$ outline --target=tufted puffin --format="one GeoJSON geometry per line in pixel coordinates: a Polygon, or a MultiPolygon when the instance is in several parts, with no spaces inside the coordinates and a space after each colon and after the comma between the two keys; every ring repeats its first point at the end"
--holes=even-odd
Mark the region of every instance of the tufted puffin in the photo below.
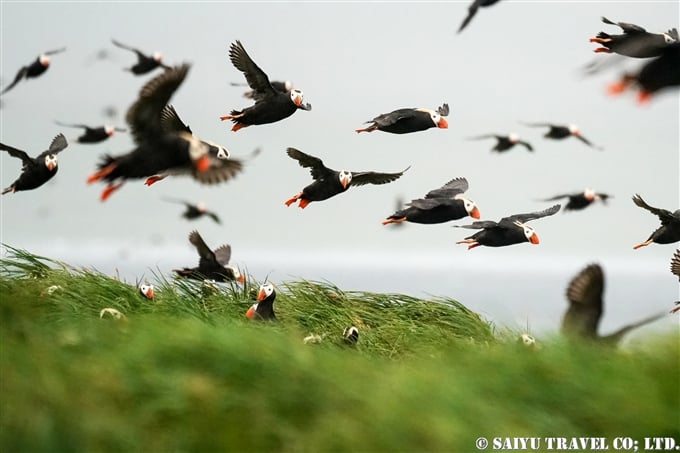
{"type": "Polygon", "coordinates": [[[606,24],[619,26],[622,30],[623,34],[615,35],[611,35],[604,32],[597,33],[596,37],[590,38],[590,42],[601,44],[603,46],[593,50],[597,53],[616,53],[624,56],[636,58],[646,58],[655,57],[661,55],[663,47],[671,43],[678,41],[678,34],[677,29],[672,29],[664,33],[649,33],[644,28],[634,24],[619,22],[614,22],[602,16],[602,22],[606,24]]]}
{"type": "Polygon", "coordinates": [[[455,178],[444,185],[427,193],[424,198],[412,200],[405,209],[399,210],[381,223],[385,225],[407,221],[412,223],[429,224],[435,224],[460,219],[468,215],[479,220],[480,214],[475,203],[462,195],[468,188],[468,181],[464,178],[455,178]]]}
{"type": "Polygon", "coordinates": [[[367,184],[383,184],[395,181],[410,167],[398,173],[352,172],[344,170],[339,172],[325,167],[321,159],[304,153],[294,148],[287,148],[287,154],[298,162],[301,167],[310,168],[310,172],[314,182],[303,189],[300,193],[289,199],[284,203],[288,206],[299,200],[299,207],[304,208],[311,202],[322,201],[344,192],[351,186],[359,186],[367,184]]]}
{"type": "Polygon", "coordinates": [[[92,127],[82,124],[68,124],[55,121],[56,124],[63,127],[81,128],[85,130],[83,134],[76,138],[75,142],[82,143],[96,143],[101,142],[113,136],[117,132],[125,132],[127,129],[114,127],[110,125],[106,125],[97,127],[92,127]]]}
{"type": "Polygon", "coordinates": [[[449,106],[445,102],[437,111],[421,108],[405,108],[396,110],[389,113],[380,115],[365,123],[371,123],[368,127],[354,130],[358,133],[379,130],[391,133],[402,134],[422,131],[433,127],[444,128],[448,128],[448,123],[444,117],[449,115],[449,106]]]}
{"type": "Polygon", "coordinates": [[[276,320],[273,304],[276,297],[275,289],[271,283],[265,283],[260,286],[257,298],[257,302],[248,309],[246,316],[249,319],[271,321],[276,320]]]}
{"type": "Polygon", "coordinates": [[[160,52],[155,52],[151,55],[147,55],[135,48],[123,44],[112,39],[113,44],[120,48],[134,52],[137,56],[137,63],[129,68],[125,68],[125,70],[129,71],[136,75],[143,75],[159,67],[166,69],[169,69],[170,67],[162,63],[162,56],[160,52]]]}
{"type": "Polygon", "coordinates": [[[507,135],[493,134],[487,134],[469,138],[469,140],[479,140],[489,138],[495,138],[497,142],[491,151],[503,152],[508,150],[512,148],[518,144],[523,146],[529,151],[533,151],[533,147],[527,142],[521,140],[519,136],[515,133],[511,133],[507,135]]]}
{"type": "Polygon", "coordinates": [[[211,145],[185,131],[168,131],[163,125],[161,113],[176,90],[183,82],[190,67],[187,63],[167,70],[144,85],[139,94],[138,98],[127,111],[126,119],[136,146],[134,150],[126,154],[117,156],[105,155],[98,167],[98,171],[88,178],[88,183],[104,180],[109,184],[100,196],[104,202],[113,192],[121,187],[127,179],[150,177],[173,169],[191,167],[197,172],[204,172],[210,169],[212,163],[210,155],[211,145]]]}
{"type": "Polygon", "coordinates": [[[290,116],[299,109],[306,110],[311,110],[311,104],[305,103],[303,92],[298,89],[293,89],[288,92],[279,91],[272,86],[267,75],[250,57],[239,40],[232,44],[229,51],[230,59],[235,68],[244,73],[246,79],[253,92],[253,97],[255,104],[242,110],[232,110],[229,115],[220,116],[221,121],[230,120],[235,124],[231,130],[235,132],[240,129],[252,125],[268,124],[282,120],[290,116]]]}
{"type": "Polygon", "coordinates": [[[221,223],[219,218],[216,213],[208,210],[207,209],[204,203],[200,202],[196,204],[191,203],[187,201],[171,198],[165,198],[165,200],[170,202],[182,204],[184,205],[186,209],[182,215],[182,217],[188,220],[193,220],[205,216],[212,218],[217,224],[221,223]]]}
{"type": "Polygon", "coordinates": [[[204,241],[198,232],[194,230],[189,234],[189,241],[197,250],[200,258],[198,267],[192,268],[175,269],[174,271],[178,276],[196,280],[213,280],[217,282],[231,281],[236,280],[241,283],[244,283],[245,279],[244,275],[240,273],[239,269],[235,266],[228,264],[231,257],[231,249],[230,245],[223,245],[212,251],[204,241]]]}
{"type": "Polygon", "coordinates": [[[576,193],[558,195],[545,199],[539,201],[555,201],[564,198],[568,198],[568,202],[564,207],[563,211],[574,210],[581,210],[589,206],[595,201],[602,201],[602,203],[606,204],[608,198],[612,197],[611,195],[597,192],[590,188],[586,188],[584,191],[576,193]]]}
{"type": "Polygon", "coordinates": [[[501,247],[525,242],[529,242],[533,244],[539,244],[539,239],[533,228],[525,224],[529,221],[544,217],[553,215],[560,210],[561,205],[557,204],[542,211],[523,214],[518,214],[503,218],[499,222],[491,221],[476,221],[469,225],[456,225],[456,227],[474,229],[482,230],[460,241],[455,244],[469,244],[468,250],[478,246],[501,247]]]}
{"type": "Polygon", "coordinates": [[[604,309],[603,305],[604,277],[602,267],[597,264],[590,264],[578,273],[570,282],[567,288],[566,294],[569,306],[563,317],[561,325],[561,331],[568,339],[594,341],[601,345],[615,347],[626,333],[638,327],[660,318],[662,315],[656,315],[624,327],[609,335],[601,336],[597,333],[599,323],[604,309]]]}
{"type": "Polygon", "coordinates": [[[57,154],[67,147],[67,141],[63,134],[58,134],[52,141],[48,150],[44,151],[36,157],[32,158],[25,152],[16,148],[0,143],[0,150],[9,152],[10,156],[18,158],[22,160],[22,172],[17,180],[2,191],[2,195],[11,192],[21,191],[34,189],[39,187],[51,179],[58,172],[58,163],[57,154]]]}
{"type": "Polygon", "coordinates": [[[640,195],[636,194],[632,199],[637,206],[647,210],[658,217],[661,222],[661,226],[652,233],[647,240],[632,247],[636,249],[655,243],[660,244],[667,244],[680,241],[680,209],[673,212],[665,209],[653,207],[647,204],[640,195]]]}
{"type": "Polygon", "coordinates": [[[556,125],[548,123],[522,123],[527,126],[532,127],[549,127],[548,132],[543,136],[546,138],[559,140],[574,136],[587,145],[599,150],[604,149],[600,146],[596,146],[584,137],[581,135],[580,128],[576,125],[572,124],[567,126],[561,125],[556,125]]]}
{"type": "Polygon", "coordinates": [[[49,68],[50,62],[50,56],[65,51],[66,47],[45,52],[37,57],[31,64],[22,67],[17,73],[11,84],[3,89],[0,93],[0,96],[12,89],[20,81],[25,78],[28,79],[37,77],[44,73],[49,68]]]}

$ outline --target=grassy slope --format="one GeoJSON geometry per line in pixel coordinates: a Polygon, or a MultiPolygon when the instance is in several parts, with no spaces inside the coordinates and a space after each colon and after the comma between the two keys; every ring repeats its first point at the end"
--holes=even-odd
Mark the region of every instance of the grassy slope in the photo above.
{"type": "Polygon", "coordinates": [[[495,335],[490,325],[451,299],[425,301],[401,295],[351,293],[317,282],[293,282],[277,290],[277,324],[248,322],[243,315],[252,302],[254,289],[222,288],[216,293],[202,292],[199,286],[157,278],[155,301],[144,300],[134,287],[95,272],[74,270],[15,249],[0,270],[0,451],[242,451],[265,450],[294,451],[474,451],[474,440],[481,436],[580,436],[629,437],[670,436],[680,440],[677,415],[680,375],[678,334],[654,339],[636,351],[614,352],[583,346],[568,346],[558,338],[550,339],[536,351],[518,347],[512,338],[495,335]],[[357,325],[362,333],[358,347],[346,347],[339,340],[339,333],[348,325],[357,325]],[[126,320],[99,319],[99,311],[110,306],[126,314],[126,320]],[[321,344],[303,344],[302,338],[312,332],[323,337],[321,344]],[[62,287],[51,294],[39,295],[54,284],[62,287]]]}

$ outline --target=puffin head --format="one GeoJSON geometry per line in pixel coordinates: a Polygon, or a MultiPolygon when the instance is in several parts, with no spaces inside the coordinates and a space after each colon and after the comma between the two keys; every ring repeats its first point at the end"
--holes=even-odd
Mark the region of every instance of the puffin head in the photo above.
{"type": "Polygon", "coordinates": [[[352,327],[348,327],[343,330],[343,339],[346,344],[348,344],[353,345],[357,343],[359,338],[359,333],[358,329],[354,326],[350,326],[352,327]]]}
{"type": "Polygon", "coordinates": [[[352,180],[352,173],[349,171],[344,170],[339,172],[339,179],[340,183],[342,186],[343,190],[347,190],[352,180]]]}
{"type": "Polygon", "coordinates": [[[45,156],[44,161],[45,166],[47,167],[50,172],[56,171],[58,164],[58,159],[56,154],[49,154],[45,156]]]}
{"type": "Polygon", "coordinates": [[[203,141],[209,148],[209,153],[210,155],[222,160],[228,159],[230,156],[229,150],[224,147],[215,143],[208,141],[203,141]]]}
{"type": "Polygon", "coordinates": [[[569,132],[573,135],[575,136],[579,136],[580,134],[580,130],[578,126],[574,124],[570,124],[568,127],[569,132]]]}
{"type": "Polygon", "coordinates": [[[157,52],[154,52],[152,56],[153,60],[157,62],[157,63],[161,63],[163,59],[162,55],[160,52],[156,51],[157,52]]]}
{"type": "Polygon", "coordinates": [[[662,37],[663,37],[666,44],[670,44],[676,42],[676,39],[669,34],[667,33],[661,33],[662,37]]]}
{"type": "Polygon", "coordinates": [[[211,165],[209,153],[210,149],[210,145],[189,134],[183,135],[183,137],[189,143],[189,155],[190,159],[197,171],[204,172],[210,169],[211,165]]]}
{"type": "Polygon", "coordinates": [[[231,271],[235,280],[236,280],[243,285],[245,281],[245,277],[236,266],[230,265],[228,265],[224,268],[231,271]]]}
{"type": "Polygon", "coordinates": [[[307,111],[311,110],[311,104],[305,103],[304,99],[304,95],[302,91],[298,89],[292,89],[289,93],[290,98],[293,103],[299,108],[303,110],[307,110],[307,111]]]}
{"type": "Polygon", "coordinates": [[[536,245],[540,242],[538,236],[533,228],[527,225],[520,222],[515,222],[515,225],[523,229],[524,237],[525,235],[526,240],[532,244],[536,245]]]}
{"type": "Polygon", "coordinates": [[[259,302],[264,301],[262,300],[274,299],[275,295],[274,286],[270,283],[265,283],[261,285],[258,293],[257,300],[259,302]]]}
{"type": "Polygon", "coordinates": [[[38,59],[39,59],[39,63],[44,67],[48,67],[50,63],[50,59],[49,56],[45,54],[41,54],[38,59]]]}
{"type": "Polygon", "coordinates": [[[139,293],[146,298],[150,300],[153,300],[154,296],[154,289],[153,285],[149,284],[141,284],[139,287],[139,293]]]}
{"type": "Polygon", "coordinates": [[[112,136],[115,134],[115,129],[113,126],[109,125],[104,125],[104,130],[107,136],[111,137],[112,136]]]}
{"type": "Polygon", "coordinates": [[[201,201],[197,203],[196,208],[199,213],[205,213],[207,209],[205,203],[201,201]]]}
{"type": "Polygon", "coordinates": [[[436,111],[430,110],[423,110],[430,114],[429,115],[432,121],[435,126],[439,128],[444,128],[444,129],[448,128],[448,123],[447,121],[441,113],[436,111]]]}
{"type": "Polygon", "coordinates": [[[480,213],[477,207],[475,202],[459,194],[457,194],[454,198],[462,201],[465,209],[469,216],[476,219],[480,219],[480,213]]]}
{"type": "Polygon", "coordinates": [[[598,198],[597,194],[596,193],[593,189],[589,188],[586,188],[584,191],[584,197],[589,201],[593,201],[598,198]]]}
{"type": "Polygon", "coordinates": [[[508,135],[508,139],[511,143],[515,144],[519,142],[520,140],[520,136],[517,134],[513,132],[508,135]]]}

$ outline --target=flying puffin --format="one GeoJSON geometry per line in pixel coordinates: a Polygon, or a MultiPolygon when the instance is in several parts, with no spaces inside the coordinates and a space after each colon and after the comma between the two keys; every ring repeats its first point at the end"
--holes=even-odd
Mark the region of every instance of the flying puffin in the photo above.
{"type": "Polygon", "coordinates": [[[597,192],[590,188],[586,188],[584,191],[576,193],[558,195],[545,199],[539,201],[555,201],[564,198],[568,198],[568,202],[564,207],[564,211],[575,210],[581,210],[589,206],[595,201],[602,201],[602,203],[606,204],[608,198],[612,197],[611,195],[597,192]]]}
{"type": "Polygon", "coordinates": [[[640,195],[637,194],[631,198],[637,206],[647,210],[659,218],[661,222],[661,226],[652,233],[647,240],[632,247],[636,249],[655,243],[660,244],[667,244],[680,241],[680,209],[673,212],[663,209],[650,206],[644,201],[640,195]]]}
{"type": "Polygon", "coordinates": [[[217,224],[221,223],[219,218],[216,213],[208,210],[207,209],[204,203],[200,202],[198,204],[194,204],[186,201],[172,198],[165,198],[165,200],[170,202],[182,204],[184,205],[186,209],[182,215],[182,217],[188,220],[193,220],[205,216],[212,218],[217,224]]]}
{"type": "Polygon", "coordinates": [[[539,243],[539,238],[534,229],[526,224],[528,221],[544,217],[553,215],[560,210],[561,205],[557,204],[542,211],[523,214],[518,214],[503,218],[499,222],[491,221],[476,221],[469,225],[456,225],[456,227],[474,229],[482,230],[460,241],[455,244],[469,244],[468,250],[478,246],[501,247],[525,242],[529,242],[535,245],[539,243]]]}
{"type": "Polygon", "coordinates": [[[529,151],[533,151],[533,147],[527,142],[521,140],[519,136],[515,133],[511,133],[507,135],[491,134],[482,135],[474,137],[469,138],[469,140],[478,140],[490,138],[495,138],[497,141],[496,145],[493,147],[491,151],[503,152],[508,150],[512,148],[518,144],[523,146],[529,151]]]}
{"type": "Polygon", "coordinates": [[[111,137],[117,132],[126,132],[126,129],[114,127],[110,125],[106,125],[97,127],[92,127],[82,124],[68,124],[55,121],[56,124],[63,127],[81,128],[85,130],[84,134],[76,138],[76,142],[81,143],[99,143],[111,137]]]}
{"type": "Polygon", "coordinates": [[[602,16],[602,22],[606,24],[619,26],[622,30],[624,34],[612,35],[600,31],[595,37],[590,38],[590,42],[601,44],[603,47],[596,48],[593,52],[600,53],[616,53],[624,56],[636,58],[647,58],[659,56],[666,45],[678,41],[678,34],[677,29],[672,29],[664,33],[649,33],[644,28],[634,24],[619,22],[614,22],[602,16]]]}
{"type": "Polygon", "coordinates": [[[294,148],[287,148],[287,154],[298,162],[301,167],[310,168],[310,172],[314,182],[303,189],[300,193],[289,199],[284,203],[288,206],[299,200],[299,207],[304,208],[311,202],[325,200],[348,190],[350,186],[359,186],[367,184],[383,184],[395,181],[410,167],[398,173],[352,172],[344,170],[340,172],[327,168],[319,158],[306,154],[294,148]]]}
{"type": "Polygon", "coordinates": [[[56,54],[60,53],[66,50],[66,47],[45,52],[40,55],[30,64],[22,67],[17,73],[12,83],[1,91],[0,96],[10,90],[20,81],[25,78],[28,79],[37,77],[44,73],[49,68],[50,62],[50,56],[56,54]]]}
{"type": "Polygon", "coordinates": [[[190,167],[195,169],[197,173],[209,170],[213,162],[210,156],[211,145],[187,132],[169,132],[164,129],[160,114],[177,88],[182,84],[190,67],[187,63],[183,65],[168,69],[144,85],[139,94],[138,98],[127,111],[126,119],[136,146],[130,153],[117,156],[105,155],[96,172],[87,179],[88,184],[104,179],[108,185],[101,195],[101,200],[105,201],[112,193],[120,188],[127,179],[151,177],[173,169],[190,167]]]}
{"type": "MultiPolygon", "coordinates": [[[[288,93],[295,87],[291,81],[285,80],[287,81],[272,81],[270,82],[273,88],[277,91],[284,93],[288,93]]],[[[251,90],[244,93],[243,96],[248,99],[257,99],[262,95],[255,90],[251,90]]],[[[231,85],[234,86],[248,86],[248,83],[238,83],[232,82],[231,85]]]]}
{"type": "Polygon", "coordinates": [[[25,152],[16,148],[0,143],[0,150],[9,152],[10,156],[18,158],[22,160],[22,172],[17,180],[2,191],[2,195],[12,192],[35,189],[39,187],[51,179],[58,172],[58,163],[57,154],[67,147],[67,141],[63,134],[58,134],[52,141],[48,150],[44,151],[36,157],[32,158],[25,152]]]}
{"type": "Polygon", "coordinates": [[[245,283],[245,277],[236,266],[228,264],[231,257],[231,249],[230,245],[223,245],[212,251],[204,241],[198,232],[194,230],[189,234],[189,241],[197,250],[200,258],[198,267],[178,269],[173,270],[178,276],[196,280],[213,280],[217,282],[223,282],[236,280],[241,283],[245,283]]]}
{"type": "MultiPolygon", "coordinates": [[[[190,165],[178,166],[156,175],[147,178],[145,184],[149,186],[171,175],[179,176],[184,175],[190,175],[201,184],[211,185],[221,183],[234,178],[243,170],[243,161],[239,159],[231,158],[228,150],[224,147],[209,141],[200,140],[208,149],[208,158],[209,164],[207,169],[200,171],[190,165]]],[[[161,112],[161,128],[165,133],[176,134],[188,134],[193,136],[191,129],[180,118],[172,105],[167,105],[161,112]]],[[[253,156],[259,154],[259,148],[253,152],[253,156]]]]}
{"type": "Polygon", "coordinates": [[[602,150],[602,146],[596,146],[584,137],[581,135],[580,128],[576,125],[572,124],[567,126],[561,125],[556,125],[548,123],[522,123],[525,125],[531,127],[549,127],[548,132],[543,136],[546,138],[559,140],[574,136],[587,145],[596,149],[602,150]]]}
{"type": "Polygon", "coordinates": [[[639,90],[638,95],[638,103],[643,104],[649,102],[653,94],[666,88],[680,86],[680,42],[667,45],[663,49],[661,55],[647,63],[635,74],[628,73],[623,75],[621,79],[608,87],[608,92],[613,95],[619,94],[631,87],[639,90]]]}
{"type": "Polygon", "coordinates": [[[599,323],[604,310],[603,303],[604,279],[603,270],[599,264],[590,264],[578,273],[570,282],[567,288],[566,294],[569,306],[563,317],[561,325],[561,331],[568,339],[594,341],[601,345],[615,347],[626,333],[638,327],[660,318],[660,314],[642,320],[636,323],[625,326],[613,333],[605,336],[600,336],[597,332],[599,323]]]}
{"type": "Polygon", "coordinates": [[[282,120],[290,116],[299,109],[310,111],[312,105],[305,103],[303,92],[298,89],[293,89],[288,92],[283,92],[274,88],[265,72],[260,69],[247,53],[239,40],[231,44],[229,52],[230,59],[235,68],[244,73],[247,83],[253,91],[253,97],[255,104],[242,110],[232,110],[229,115],[220,116],[221,121],[230,120],[235,123],[231,130],[235,132],[240,129],[252,125],[258,125],[272,123],[282,120]]]}
{"type": "Polygon", "coordinates": [[[478,9],[481,7],[487,7],[492,5],[496,3],[501,0],[474,0],[468,8],[468,14],[459,27],[458,32],[459,33],[465,28],[476,14],[478,9]]]}
{"type": "Polygon", "coordinates": [[[248,309],[246,316],[249,319],[269,321],[274,321],[276,318],[273,305],[276,295],[275,289],[271,283],[265,283],[260,286],[257,298],[257,302],[248,309]]]}
{"type": "Polygon", "coordinates": [[[123,44],[113,39],[112,40],[113,44],[120,48],[134,52],[137,56],[137,63],[129,68],[125,68],[123,69],[131,72],[136,75],[144,75],[159,67],[166,69],[170,69],[170,67],[162,63],[162,56],[159,52],[155,52],[151,55],[147,55],[135,48],[123,44]]]}
{"type": "Polygon", "coordinates": [[[480,214],[475,203],[462,195],[468,188],[468,181],[464,178],[455,178],[444,185],[427,193],[424,198],[412,200],[405,209],[399,210],[382,222],[383,225],[394,223],[408,222],[424,224],[435,224],[460,219],[469,216],[479,220],[480,214]]]}
{"type": "Polygon", "coordinates": [[[371,120],[364,123],[371,123],[368,127],[354,130],[358,133],[379,130],[390,133],[401,134],[416,132],[435,127],[444,129],[448,127],[448,123],[444,117],[449,115],[449,106],[445,102],[437,111],[421,108],[404,108],[393,111],[389,113],[379,115],[371,120]]]}

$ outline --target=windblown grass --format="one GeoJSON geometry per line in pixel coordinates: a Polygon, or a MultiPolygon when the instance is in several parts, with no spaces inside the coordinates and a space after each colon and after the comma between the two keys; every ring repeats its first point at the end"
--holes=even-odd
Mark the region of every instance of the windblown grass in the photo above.
{"type": "Polygon", "coordinates": [[[677,418],[680,374],[678,334],[653,339],[641,350],[621,352],[566,344],[558,338],[547,339],[537,350],[529,350],[494,332],[490,324],[452,298],[424,300],[402,295],[347,292],[324,282],[295,281],[277,288],[277,323],[250,322],[243,314],[252,303],[258,282],[211,289],[198,282],[168,280],[155,274],[156,299],[149,301],[137,293],[137,282],[125,283],[92,270],[78,269],[7,246],[10,254],[0,261],[0,451],[407,451],[475,451],[474,440],[482,436],[572,436],[633,437],[670,436],[680,440],[677,418]],[[351,324],[362,332],[355,348],[341,343],[340,332],[351,324]],[[110,306],[125,314],[125,319],[98,318],[101,310],[110,306]],[[311,333],[320,336],[320,344],[304,344],[301,339],[311,333]]]}

